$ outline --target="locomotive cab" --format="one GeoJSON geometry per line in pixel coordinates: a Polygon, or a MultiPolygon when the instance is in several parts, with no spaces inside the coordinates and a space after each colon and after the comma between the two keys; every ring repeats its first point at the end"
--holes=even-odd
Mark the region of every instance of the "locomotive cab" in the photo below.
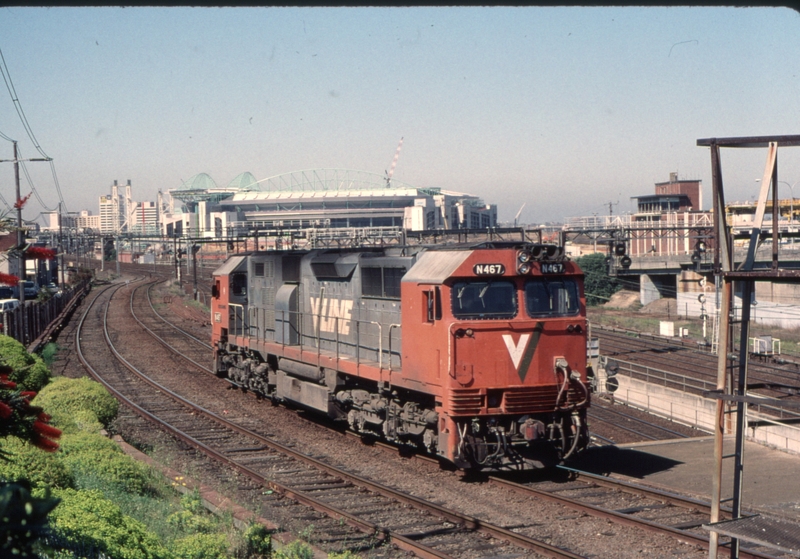
{"type": "Polygon", "coordinates": [[[421,255],[416,265],[404,279],[404,307],[413,310],[404,316],[404,375],[420,380],[434,377],[442,388],[442,399],[437,402],[439,449],[447,449],[446,458],[459,466],[493,469],[524,469],[551,465],[574,454],[589,442],[584,412],[589,403],[586,374],[586,333],[585,304],[580,270],[554,250],[553,257],[539,251],[536,262],[526,249],[455,252],[447,256],[434,251],[421,255]]]}
{"type": "Polygon", "coordinates": [[[246,329],[247,305],[247,258],[243,256],[233,256],[214,273],[214,283],[212,287],[211,313],[212,333],[212,339],[215,343],[214,352],[215,370],[218,375],[224,375],[227,370],[227,363],[222,362],[219,356],[226,355],[225,348],[228,343],[230,336],[242,336],[246,329]]]}

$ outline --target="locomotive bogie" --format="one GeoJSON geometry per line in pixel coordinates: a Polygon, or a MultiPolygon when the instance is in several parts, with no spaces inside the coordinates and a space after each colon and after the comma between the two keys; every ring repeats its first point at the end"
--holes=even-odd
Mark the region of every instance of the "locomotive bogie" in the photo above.
{"type": "Polygon", "coordinates": [[[416,447],[461,467],[492,470],[537,468],[552,465],[579,452],[588,442],[586,412],[589,402],[586,373],[586,322],[581,271],[550,245],[527,245],[514,247],[458,249],[367,249],[267,252],[233,257],[216,271],[212,315],[215,370],[237,386],[344,421],[354,432],[416,447]]]}

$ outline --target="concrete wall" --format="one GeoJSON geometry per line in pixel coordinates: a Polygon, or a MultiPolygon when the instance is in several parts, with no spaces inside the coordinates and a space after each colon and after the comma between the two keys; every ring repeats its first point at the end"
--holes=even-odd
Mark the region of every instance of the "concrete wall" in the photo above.
{"type": "Polygon", "coordinates": [[[640,302],[645,305],[665,297],[671,297],[675,295],[676,291],[676,276],[671,274],[642,274],[640,277],[640,302]]]}
{"type": "MultiPolygon", "coordinates": [[[[713,432],[715,427],[715,419],[716,401],[662,386],[655,385],[621,374],[615,376],[619,383],[619,388],[613,392],[614,398],[632,406],[686,425],[713,432]]],[[[747,437],[752,441],[800,455],[800,427],[788,425],[771,425],[747,429],[747,437]]],[[[769,418],[753,411],[748,411],[748,421],[769,418]]],[[[599,376],[601,391],[605,389],[606,370],[601,370],[599,376]]],[[[734,415],[729,415],[731,423],[726,429],[726,434],[734,434],[734,415]]]]}

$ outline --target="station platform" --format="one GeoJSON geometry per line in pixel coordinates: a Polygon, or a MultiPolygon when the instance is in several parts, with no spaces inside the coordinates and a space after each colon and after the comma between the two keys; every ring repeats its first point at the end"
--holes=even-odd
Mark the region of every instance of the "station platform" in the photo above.
{"type": "MultiPolygon", "coordinates": [[[[588,449],[568,466],[602,475],[617,477],[705,500],[710,500],[714,462],[714,436],[625,444],[614,446],[595,447],[588,449]]],[[[746,442],[744,453],[742,510],[775,515],[800,521],[800,456],[777,450],[752,442],[746,442]]],[[[733,492],[733,458],[723,460],[722,499],[730,497],[733,492]]],[[[724,455],[734,453],[733,436],[725,438],[724,455]]]]}

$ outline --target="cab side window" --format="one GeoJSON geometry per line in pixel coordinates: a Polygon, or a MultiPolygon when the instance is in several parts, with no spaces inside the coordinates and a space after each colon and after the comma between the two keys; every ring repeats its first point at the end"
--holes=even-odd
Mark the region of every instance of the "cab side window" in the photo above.
{"type": "Polygon", "coordinates": [[[231,276],[231,295],[237,297],[245,297],[247,294],[247,274],[243,273],[236,273],[231,276]]]}

